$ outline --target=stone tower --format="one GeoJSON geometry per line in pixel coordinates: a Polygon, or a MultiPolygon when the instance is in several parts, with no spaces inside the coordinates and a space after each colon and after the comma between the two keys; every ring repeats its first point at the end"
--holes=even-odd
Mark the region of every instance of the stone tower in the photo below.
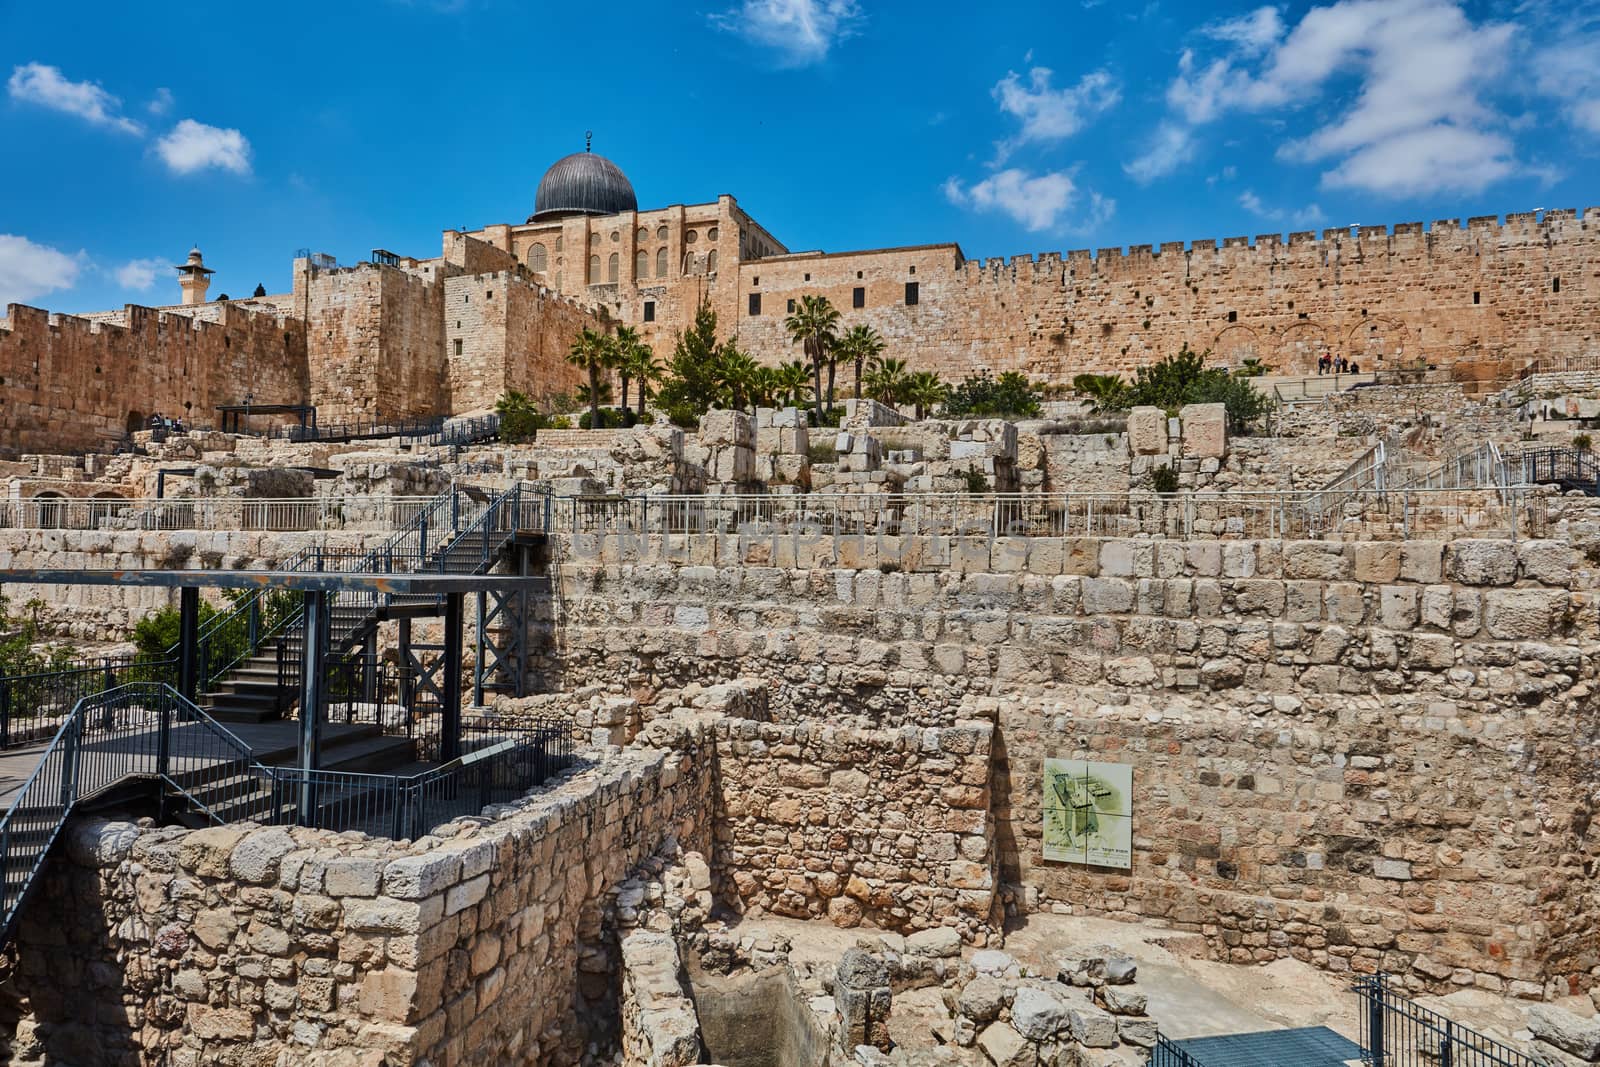
{"type": "Polygon", "coordinates": [[[200,249],[196,246],[189,252],[186,263],[175,268],[180,274],[179,284],[182,290],[182,305],[196,305],[206,302],[206,295],[209,284],[209,277],[214,271],[204,266],[200,249]]]}

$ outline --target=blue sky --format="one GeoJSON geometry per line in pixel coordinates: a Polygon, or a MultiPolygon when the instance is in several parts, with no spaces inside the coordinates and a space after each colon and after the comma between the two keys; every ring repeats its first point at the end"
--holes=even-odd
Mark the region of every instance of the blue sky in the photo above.
{"type": "Polygon", "coordinates": [[[524,219],[543,168],[595,131],[595,148],[621,164],[646,208],[731,194],[791,248],[842,250],[956,240],[973,257],[1600,205],[1600,8],[1552,1],[1346,0],[1316,5],[1096,0],[974,4],[967,0],[726,0],[596,5],[478,0],[251,5],[47,4],[0,0],[0,144],[0,297],[71,312],[178,299],[172,266],[198,241],[216,274],[211,295],[286,290],[293,251],[308,246],[352,263],[376,247],[422,256],[438,255],[440,229],[524,219]]]}

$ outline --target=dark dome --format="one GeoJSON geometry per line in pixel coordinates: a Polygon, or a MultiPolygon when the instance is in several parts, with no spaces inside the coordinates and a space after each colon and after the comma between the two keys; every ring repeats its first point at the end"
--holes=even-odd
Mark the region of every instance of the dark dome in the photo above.
{"type": "Polygon", "coordinates": [[[608,215],[638,209],[633,187],[621,170],[611,160],[588,151],[570,154],[559,160],[548,169],[538,185],[534,212],[528,222],[552,220],[572,215],[608,215]]]}

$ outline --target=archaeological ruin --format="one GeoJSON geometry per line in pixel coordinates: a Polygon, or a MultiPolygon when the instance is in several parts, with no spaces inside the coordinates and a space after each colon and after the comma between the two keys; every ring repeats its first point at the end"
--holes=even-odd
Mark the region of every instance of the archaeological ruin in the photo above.
{"type": "Polygon", "coordinates": [[[178,268],[185,303],[69,317],[12,304],[0,331],[0,785],[1,1061],[12,1064],[428,1065],[1222,1067],[1251,1042],[1261,1064],[1600,1064],[1600,675],[1600,469],[1586,432],[1600,417],[1600,209],[1009,260],[968,262],[954,244],[848,253],[792,252],[733,200],[641,211],[621,170],[590,152],[552,166],[526,222],[446,232],[440,258],[295,256],[288,293],[212,302],[199,249],[178,268]],[[843,363],[837,400],[735,393],[682,422],[637,389],[614,425],[579,428],[582,340],[628,327],[664,362],[707,307],[723,336],[766,365],[794,360],[789,303],[816,295],[881,333],[888,355],[954,383],[985,368],[1028,376],[1032,411],[980,414],[856,396],[843,363]],[[1071,386],[1079,372],[1133,373],[1187,346],[1259,406],[1242,419],[1222,401],[1118,405],[1071,386]],[[511,393],[539,406],[535,427],[513,431],[511,393]],[[1328,354],[1359,367],[1318,374],[1328,354]]]}

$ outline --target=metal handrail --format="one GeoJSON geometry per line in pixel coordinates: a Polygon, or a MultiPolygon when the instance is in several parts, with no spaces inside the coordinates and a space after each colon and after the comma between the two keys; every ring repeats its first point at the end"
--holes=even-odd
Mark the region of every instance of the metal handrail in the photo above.
{"type": "Polygon", "coordinates": [[[1352,988],[1362,1002],[1359,1014],[1362,1062],[1373,1067],[1541,1067],[1542,1062],[1512,1047],[1481,1034],[1419,1004],[1387,987],[1387,975],[1381,973],[1359,980],[1352,988]]]}
{"type": "Polygon", "coordinates": [[[48,495],[0,500],[0,529],[170,530],[236,530],[284,532],[371,528],[391,524],[402,514],[407,520],[434,498],[430,496],[324,496],[277,498],[212,496],[208,497],[72,497],[48,495]]]}

